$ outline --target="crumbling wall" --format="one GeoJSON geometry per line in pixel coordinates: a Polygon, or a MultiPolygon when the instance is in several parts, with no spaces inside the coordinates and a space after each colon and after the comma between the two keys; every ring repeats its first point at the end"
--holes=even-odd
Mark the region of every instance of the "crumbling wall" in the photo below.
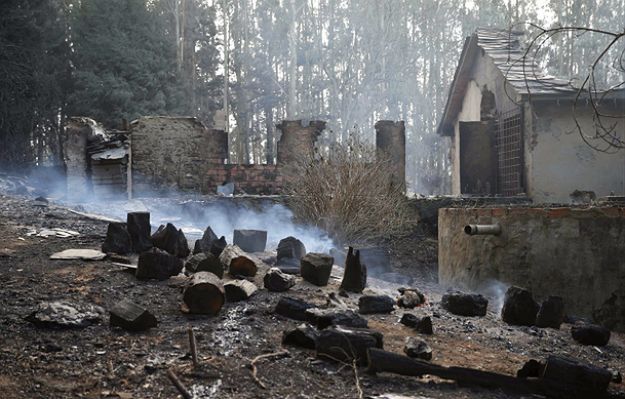
{"type": "Polygon", "coordinates": [[[449,286],[465,286],[472,289],[484,288],[495,281],[522,286],[531,290],[540,300],[549,295],[563,296],[568,314],[590,317],[594,316],[609,327],[625,331],[625,233],[625,207],[565,208],[544,208],[510,207],[505,208],[448,208],[439,210],[438,230],[439,254],[439,282],[449,286]],[[501,235],[466,235],[463,229],[467,224],[501,224],[501,235]]]}
{"type": "Polygon", "coordinates": [[[227,157],[227,143],[224,151],[223,142],[223,131],[208,130],[197,118],[185,117],[143,117],[131,123],[132,177],[133,193],[138,194],[156,191],[166,191],[170,189],[195,190],[199,191],[203,189],[203,178],[211,164],[222,164],[227,157]]]}
{"type": "Polygon", "coordinates": [[[400,186],[405,191],[406,186],[405,181],[405,165],[406,161],[405,140],[405,126],[403,121],[396,122],[388,120],[382,120],[375,123],[376,135],[376,151],[379,156],[388,157],[392,164],[393,182],[396,186],[400,186]]]}
{"type": "Polygon", "coordinates": [[[286,120],[276,126],[281,132],[281,136],[277,144],[277,160],[278,164],[286,164],[291,162],[308,159],[313,153],[315,144],[319,136],[325,128],[326,122],[322,121],[311,121],[306,125],[300,120],[286,120]]]}
{"type": "Polygon", "coordinates": [[[66,182],[67,186],[67,192],[74,198],[84,198],[88,196],[91,190],[88,169],[87,144],[89,136],[92,134],[92,128],[85,118],[70,118],[65,127],[65,138],[63,146],[64,150],[64,160],[66,167],[67,178],[66,182]]]}
{"type": "MultiPolygon", "coordinates": [[[[292,162],[305,159],[312,156],[317,139],[325,127],[325,121],[315,121],[305,124],[300,120],[284,121],[276,127],[281,130],[282,134],[277,144],[277,165],[259,164],[222,164],[212,163],[205,174],[204,185],[206,193],[214,193],[217,186],[227,183],[234,183],[236,194],[274,195],[282,193],[284,178],[284,167],[292,162]]],[[[218,146],[219,150],[227,154],[227,138],[218,146]]]]}
{"type": "Polygon", "coordinates": [[[207,172],[205,178],[205,185],[208,189],[208,193],[214,193],[215,188],[219,185],[231,182],[235,184],[235,194],[272,195],[281,193],[283,180],[282,176],[277,165],[253,164],[246,165],[230,164],[212,166],[207,172]]]}

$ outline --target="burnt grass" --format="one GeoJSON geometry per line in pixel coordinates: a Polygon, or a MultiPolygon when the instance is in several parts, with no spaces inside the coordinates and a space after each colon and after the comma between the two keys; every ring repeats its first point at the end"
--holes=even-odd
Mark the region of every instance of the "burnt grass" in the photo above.
{"type": "MultiPolygon", "coordinates": [[[[41,207],[28,198],[0,196],[0,375],[0,398],[174,398],[180,396],[166,376],[167,369],[173,369],[184,385],[198,398],[358,398],[353,367],[316,359],[314,351],[281,345],[282,332],[300,324],[272,313],[281,295],[292,295],[324,307],[329,292],[338,291],[339,279],[332,278],[329,287],[317,288],[300,280],[288,293],[271,293],[261,288],[249,301],[226,304],[218,316],[188,316],[180,312],[181,279],[175,278],[162,282],[137,280],[132,273],[107,261],[51,261],[49,255],[67,248],[100,248],[108,223],[84,218],[54,205],[41,207]],[[147,307],[159,320],[159,326],[143,333],[131,333],[109,326],[107,317],[99,323],[82,329],[39,329],[24,319],[42,300],[67,299],[92,303],[107,309],[125,297],[147,307]],[[80,236],[67,238],[27,236],[28,231],[59,227],[80,232],[80,236]],[[195,330],[201,367],[191,368],[187,330],[190,325],[195,330]],[[252,377],[250,363],[256,356],[288,350],[287,356],[263,359],[257,361],[258,377],[266,386],[265,390],[252,377]]],[[[507,326],[490,305],[486,318],[454,317],[439,306],[443,290],[434,283],[418,280],[419,270],[414,284],[426,294],[427,304],[413,310],[396,310],[390,315],[366,315],[370,327],[384,333],[384,348],[401,354],[406,337],[419,335],[399,322],[404,312],[433,316],[434,336],[421,336],[433,349],[433,363],[449,366],[465,366],[513,375],[529,358],[542,359],[551,354],[570,356],[596,365],[625,371],[625,336],[614,332],[610,344],[601,348],[580,345],[570,338],[570,324],[564,324],[560,330],[507,326]]],[[[368,375],[365,369],[358,369],[358,376],[365,397],[391,393],[428,398],[513,398],[522,396],[498,390],[465,387],[433,377],[413,378],[388,374],[368,375]]],[[[369,284],[378,291],[395,296],[397,284],[373,281],[369,284]]],[[[358,294],[344,300],[357,309],[358,294]]],[[[625,390],[623,384],[610,384],[613,391],[625,390]]],[[[256,276],[258,286],[262,287],[263,269],[256,276]]],[[[410,273],[409,267],[403,266],[400,273],[410,273]]],[[[427,242],[426,252],[431,252],[431,242],[427,242]]]]}

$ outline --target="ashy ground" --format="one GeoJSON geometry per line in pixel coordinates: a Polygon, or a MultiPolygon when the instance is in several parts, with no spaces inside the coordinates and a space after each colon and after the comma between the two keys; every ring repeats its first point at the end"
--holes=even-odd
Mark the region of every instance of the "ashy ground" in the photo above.
{"type": "MultiPolygon", "coordinates": [[[[185,386],[198,398],[355,398],[359,396],[354,370],[347,366],[316,359],[314,351],[281,346],[282,332],[300,323],[274,314],[273,309],[281,295],[296,296],[323,306],[330,292],[338,290],[339,279],[333,277],[328,287],[318,288],[300,280],[289,293],[277,294],[261,289],[248,301],[225,305],[218,317],[188,316],[180,312],[181,290],[178,278],[162,282],[137,280],[132,273],[107,261],[51,261],[49,255],[67,248],[99,248],[104,238],[107,223],[84,218],[55,205],[41,206],[29,198],[0,196],[0,398],[176,398],[179,394],[166,376],[167,369],[173,369],[185,386]],[[64,330],[38,328],[23,319],[43,300],[67,299],[96,304],[106,309],[126,297],[148,308],[159,320],[159,326],[144,333],[131,333],[109,326],[106,318],[99,323],[82,329],[64,330]],[[197,338],[201,367],[193,370],[188,348],[187,328],[193,326],[197,338]],[[80,236],[41,238],[27,233],[57,227],[78,231],[80,236]],[[256,356],[288,350],[285,356],[263,359],[257,362],[257,374],[265,389],[252,379],[250,363],[256,356]]],[[[513,375],[530,358],[542,359],[553,353],[585,360],[596,365],[625,371],[625,336],[614,333],[608,346],[600,348],[578,345],[570,336],[570,325],[564,324],[560,330],[507,326],[492,308],[484,319],[453,316],[439,306],[442,290],[434,283],[416,280],[416,284],[428,297],[427,305],[408,311],[420,316],[433,314],[434,336],[422,336],[434,350],[433,363],[450,366],[466,366],[513,375]]],[[[362,368],[357,375],[364,398],[393,393],[415,398],[521,398],[503,391],[460,387],[456,383],[435,378],[409,378],[389,374],[369,375],[362,368]]],[[[404,310],[396,310],[393,314],[367,316],[370,327],[384,333],[384,349],[401,353],[406,337],[418,334],[398,322],[404,310]]],[[[377,281],[370,284],[371,288],[395,295],[396,285],[377,281]]],[[[625,390],[623,384],[611,384],[612,391],[625,390]]],[[[357,294],[345,300],[355,306],[357,294]]],[[[256,282],[262,287],[262,270],[256,282]]]]}

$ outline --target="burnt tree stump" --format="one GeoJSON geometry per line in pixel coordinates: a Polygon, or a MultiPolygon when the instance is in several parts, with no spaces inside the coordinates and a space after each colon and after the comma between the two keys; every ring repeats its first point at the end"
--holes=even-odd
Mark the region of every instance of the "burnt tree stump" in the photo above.
{"type": "Polygon", "coordinates": [[[345,263],[344,275],[341,284],[340,288],[346,291],[359,293],[363,291],[366,286],[367,278],[367,269],[365,264],[361,263],[359,250],[354,251],[353,247],[349,247],[345,263]]]}
{"type": "Polygon", "coordinates": [[[171,254],[180,258],[185,258],[191,253],[185,236],[181,229],[177,229],[173,224],[167,222],[167,226],[161,225],[151,237],[153,245],[156,247],[164,250],[171,254]]]}
{"type": "Polygon", "coordinates": [[[224,249],[219,257],[220,261],[227,270],[230,275],[235,276],[240,276],[253,277],[256,275],[258,268],[260,262],[255,258],[241,250],[242,249],[235,245],[227,245],[224,249]]]}
{"type": "Polygon", "coordinates": [[[233,244],[237,246],[246,252],[261,252],[265,251],[267,239],[267,231],[261,230],[234,230],[233,240],[233,244]]]}
{"type": "Polygon", "coordinates": [[[119,222],[111,222],[108,226],[105,240],[102,246],[102,252],[109,253],[114,253],[124,255],[132,252],[132,244],[130,236],[126,228],[126,224],[119,222]]]}
{"type": "Polygon", "coordinates": [[[212,273],[206,272],[199,272],[194,274],[188,286],[184,288],[183,297],[184,302],[183,311],[190,313],[204,314],[217,315],[225,302],[225,290],[223,285],[219,278],[212,273]]]}
{"type": "Polygon", "coordinates": [[[218,239],[213,241],[210,247],[210,248],[209,252],[213,254],[214,256],[219,257],[225,248],[226,248],[227,244],[225,237],[226,236],[222,236],[218,239]]]}
{"type": "Polygon", "coordinates": [[[317,286],[324,286],[328,284],[334,260],[332,256],[320,253],[307,253],[301,260],[301,266],[300,273],[302,277],[305,280],[317,286]]]}
{"type": "Polygon", "coordinates": [[[196,240],[193,252],[193,254],[204,253],[211,253],[211,247],[214,241],[219,239],[218,238],[209,225],[204,232],[202,237],[200,240],[196,240]]]}
{"type": "Polygon", "coordinates": [[[151,233],[150,216],[150,212],[129,212],[127,215],[127,230],[130,236],[133,252],[140,253],[152,248],[152,244],[150,235],[151,233]]]}
{"type": "Polygon", "coordinates": [[[116,303],[114,307],[110,310],[110,326],[117,326],[129,331],[143,331],[153,327],[156,327],[158,323],[156,317],[144,308],[133,302],[128,300],[123,300],[116,303]]]}
{"type": "Polygon", "coordinates": [[[358,328],[339,326],[333,326],[320,332],[316,340],[315,347],[318,357],[336,361],[351,363],[354,361],[361,366],[367,364],[367,350],[370,348],[383,348],[383,335],[379,332],[363,328],[358,328]]]}

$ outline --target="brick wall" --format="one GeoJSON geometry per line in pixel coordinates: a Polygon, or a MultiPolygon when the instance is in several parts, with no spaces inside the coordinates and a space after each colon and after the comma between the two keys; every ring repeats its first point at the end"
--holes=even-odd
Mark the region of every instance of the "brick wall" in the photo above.
{"type": "Polygon", "coordinates": [[[205,185],[206,189],[205,193],[214,193],[217,186],[227,182],[232,182],[235,186],[235,194],[273,195],[281,193],[282,187],[283,177],[280,172],[282,167],[275,165],[253,164],[250,165],[227,164],[223,165],[211,165],[208,170],[205,176],[205,185]]]}

